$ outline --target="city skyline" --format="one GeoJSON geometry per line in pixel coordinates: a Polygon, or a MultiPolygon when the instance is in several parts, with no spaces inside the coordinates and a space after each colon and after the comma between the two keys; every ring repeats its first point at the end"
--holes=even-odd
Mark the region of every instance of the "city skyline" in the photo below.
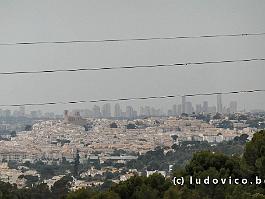
{"type": "MultiPolygon", "coordinates": [[[[238,109],[238,105],[237,101],[231,101],[223,106],[222,97],[221,95],[217,95],[217,104],[210,104],[205,100],[198,104],[198,103],[195,104],[191,101],[187,101],[186,97],[182,97],[182,102],[178,104],[173,104],[169,109],[163,109],[159,107],[153,107],[149,105],[146,105],[138,107],[131,106],[130,104],[124,105],[123,106],[119,103],[112,104],[110,103],[105,103],[101,105],[95,104],[90,110],[89,108],[83,109],[70,109],[70,110],[74,116],[77,111],[82,115],[87,117],[106,118],[135,118],[141,116],[177,116],[183,113],[189,114],[189,115],[194,113],[197,114],[203,113],[207,114],[209,113],[213,114],[217,113],[224,114],[234,113],[247,110],[243,109],[243,110],[238,109]]],[[[40,110],[26,110],[26,106],[20,106],[19,108],[12,111],[8,109],[0,109],[0,117],[7,116],[19,117],[23,117],[28,116],[34,118],[46,117],[49,118],[61,118],[63,114],[62,113],[48,112],[43,112],[40,110]]]]}

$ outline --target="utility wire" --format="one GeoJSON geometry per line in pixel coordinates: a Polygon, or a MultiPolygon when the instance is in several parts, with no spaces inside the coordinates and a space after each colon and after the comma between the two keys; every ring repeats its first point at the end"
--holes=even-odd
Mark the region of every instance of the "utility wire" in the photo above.
{"type": "Polygon", "coordinates": [[[253,90],[246,90],[234,91],[222,92],[202,93],[191,94],[179,95],[174,95],[156,96],[140,97],[126,98],[108,99],[88,100],[71,101],[65,102],[53,102],[35,103],[15,104],[1,104],[0,107],[10,107],[29,106],[42,106],[49,105],[66,104],[70,104],[89,103],[108,102],[127,101],[141,100],[156,99],[163,99],[181,97],[186,97],[203,96],[207,96],[220,94],[225,95],[233,94],[248,93],[261,92],[265,92],[265,89],[255,89],[253,90]]]}
{"type": "Polygon", "coordinates": [[[182,36],[162,37],[154,37],[138,38],[118,39],[113,39],[93,40],[79,40],[59,41],[45,41],[25,42],[5,43],[0,43],[1,46],[6,46],[25,45],[31,45],[50,44],[64,44],[83,43],[96,43],[115,42],[121,42],[140,41],[160,40],[166,40],[185,39],[192,39],[207,38],[226,37],[237,37],[256,36],[260,36],[265,35],[265,32],[261,32],[263,33],[248,33],[228,34],[221,34],[209,35],[189,36],[182,36]]]}
{"type": "Polygon", "coordinates": [[[8,75],[27,74],[33,74],[48,73],[67,72],[72,72],[87,71],[91,71],[110,70],[127,69],[146,68],[150,68],[165,67],[184,66],[196,65],[213,64],[229,63],[242,62],[262,61],[265,61],[265,58],[252,58],[250,59],[230,60],[211,61],[195,62],[177,63],[169,64],[165,64],[145,65],[135,65],[127,66],[111,67],[107,67],[89,68],[61,69],[48,70],[32,71],[22,71],[4,72],[0,72],[0,75],[8,75]]]}

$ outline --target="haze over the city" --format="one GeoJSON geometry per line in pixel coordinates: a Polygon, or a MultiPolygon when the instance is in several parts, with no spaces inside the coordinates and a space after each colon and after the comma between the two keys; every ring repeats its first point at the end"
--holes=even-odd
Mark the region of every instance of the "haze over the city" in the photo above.
{"type": "MultiPolygon", "coordinates": [[[[0,43],[9,43],[33,41],[95,40],[153,37],[189,36],[219,34],[250,33],[265,32],[264,22],[265,16],[265,2],[261,0],[221,1],[164,1],[152,0],[144,1],[136,0],[131,2],[122,0],[106,1],[55,1],[33,1],[0,1],[0,43]]],[[[149,69],[98,71],[28,75],[0,76],[0,104],[14,104],[94,99],[132,97],[153,96],[196,93],[201,92],[223,92],[237,90],[264,89],[264,78],[265,70],[263,61],[254,62],[202,65],[198,66],[194,65],[186,67],[172,67],[149,69]]],[[[213,38],[123,42],[68,44],[47,44],[22,46],[0,46],[0,72],[17,71],[23,70],[28,71],[55,69],[63,69],[85,67],[114,67],[132,65],[168,64],[198,61],[216,61],[233,59],[264,58],[265,47],[264,36],[227,37],[213,38]]],[[[265,93],[230,95],[223,96],[223,104],[227,105],[232,99],[238,101],[238,109],[265,109],[264,101],[265,93]]],[[[121,105],[131,105],[137,107],[144,105],[157,106],[165,109],[181,103],[181,98],[171,99],[125,102],[121,105]]],[[[62,113],[63,109],[90,108],[95,104],[86,103],[75,105],[64,105],[27,108],[27,109],[40,109],[62,113]]],[[[209,97],[197,97],[187,99],[195,104],[208,100],[209,104],[216,105],[216,96],[209,97]]]]}

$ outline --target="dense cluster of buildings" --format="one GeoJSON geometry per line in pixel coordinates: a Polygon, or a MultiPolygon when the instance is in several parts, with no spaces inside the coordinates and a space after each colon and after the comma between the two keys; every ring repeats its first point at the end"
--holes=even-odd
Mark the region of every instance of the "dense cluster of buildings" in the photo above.
{"type": "Polygon", "coordinates": [[[93,118],[87,119],[83,119],[79,113],[72,115],[65,111],[65,117],[63,121],[55,120],[45,121],[34,124],[31,131],[26,131],[18,132],[16,137],[12,137],[11,140],[4,140],[0,141],[0,161],[29,161],[33,162],[41,159],[61,162],[63,157],[72,162],[78,149],[81,159],[87,159],[93,157],[97,154],[97,158],[101,161],[108,158],[115,150],[123,150],[129,153],[133,152],[142,154],[153,149],[158,146],[170,147],[175,143],[183,141],[205,141],[213,143],[232,140],[236,137],[244,133],[249,134],[250,138],[257,129],[251,128],[243,122],[233,121],[235,129],[230,129],[218,128],[216,127],[220,120],[212,120],[208,123],[191,117],[182,117],[152,118],[129,120],[97,119],[93,118]],[[172,135],[177,135],[178,139],[172,139],[172,135]]]}

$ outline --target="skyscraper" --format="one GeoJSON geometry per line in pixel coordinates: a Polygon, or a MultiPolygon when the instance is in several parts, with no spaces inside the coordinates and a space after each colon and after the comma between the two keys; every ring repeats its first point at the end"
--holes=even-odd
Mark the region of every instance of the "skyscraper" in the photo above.
{"type": "Polygon", "coordinates": [[[208,113],[208,101],[204,101],[203,104],[202,110],[204,113],[208,113]]]}
{"type": "Polygon", "coordinates": [[[121,117],[122,110],[121,109],[119,104],[117,104],[119,103],[115,104],[114,111],[114,117],[118,117],[117,118],[121,117]]]}
{"type": "Polygon", "coordinates": [[[127,106],[126,109],[126,117],[128,118],[132,118],[133,116],[133,107],[131,106],[127,106]]]}
{"type": "Polygon", "coordinates": [[[94,105],[93,110],[93,116],[99,118],[97,117],[101,117],[100,107],[96,105],[94,105]]]}
{"type": "Polygon", "coordinates": [[[217,97],[217,111],[218,113],[222,113],[223,111],[222,102],[222,98],[221,94],[218,94],[217,97]]]}
{"type": "Polygon", "coordinates": [[[184,96],[182,96],[182,113],[186,113],[186,97],[184,96]]]}
{"type": "Polygon", "coordinates": [[[102,116],[105,118],[110,118],[111,116],[111,107],[109,103],[105,104],[104,104],[102,108],[102,116]]]}
{"type": "Polygon", "coordinates": [[[177,109],[177,115],[181,115],[182,111],[182,105],[180,104],[178,104],[177,109]]]}
{"type": "Polygon", "coordinates": [[[197,104],[196,107],[196,112],[195,110],[196,114],[202,113],[202,108],[201,104],[197,104]]]}

